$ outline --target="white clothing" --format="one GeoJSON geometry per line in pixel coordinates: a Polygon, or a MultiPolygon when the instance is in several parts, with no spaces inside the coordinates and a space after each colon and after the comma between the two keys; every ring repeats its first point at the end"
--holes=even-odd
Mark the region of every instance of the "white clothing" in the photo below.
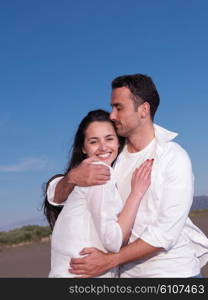
{"type": "MultiPolygon", "coordinates": [[[[107,184],[88,187],[80,187],[76,186],[66,201],[64,206],[56,221],[52,234],[51,243],[51,268],[49,277],[77,277],[68,271],[71,258],[82,257],[78,254],[84,247],[95,247],[103,251],[118,252],[122,244],[123,237],[121,229],[117,221],[117,216],[121,210],[123,205],[120,196],[116,187],[112,168],[108,166],[111,172],[111,180],[106,183],[107,184]]],[[[117,277],[118,268],[115,268],[99,277],[117,277]]]]}
{"type": "MultiPolygon", "coordinates": [[[[200,273],[200,268],[208,262],[208,240],[201,230],[194,225],[188,217],[193,198],[193,177],[191,163],[188,155],[182,147],[173,141],[177,134],[169,131],[155,124],[154,123],[155,137],[149,145],[142,150],[136,153],[129,153],[126,146],[124,148],[117,159],[114,167],[117,186],[123,202],[125,202],[129,194],[131,186],[130,184],[133,171],[140,166],[142,162],[149,158],[154,158],[153,168],[151,175],[151,185],[142,199],[140,205],[129,242],[132,242],[140,238],[152,246],[164,248],[160,252],[149,258],[122,265],[120,268],[120,277],[191,277],[200,273]]],[[[53,180],[48,190],[48,199],[52,203],[56,184],[53,180]]]]}
{"type": "Polygon", "coordinates": [[[151,245],[157,247],[164,249],[150,258],[142,259],[131,263],[125,264],[120,267],[120,277],[191,277],[200,273],[200,268],[208,261],[208,239],[191,221],[188,217],[193,198],[193,178],[191,164],[189,157],[185,150],[176,143],[170,140],[177,135],[170,132],[154,124],[155,133],[155,137],[149,145],[141,151],[134,153],[129,153],[126,146],[118,158],[115,165],[115,176],[119,192],[124,203],[130,191],[130,185],[132,174],[135,168],[140,166],[147,159],[155,158],[151,175],[151,185],[142,199],[134,224],[129,242],[132,242],[139,238],[151,245]]]}

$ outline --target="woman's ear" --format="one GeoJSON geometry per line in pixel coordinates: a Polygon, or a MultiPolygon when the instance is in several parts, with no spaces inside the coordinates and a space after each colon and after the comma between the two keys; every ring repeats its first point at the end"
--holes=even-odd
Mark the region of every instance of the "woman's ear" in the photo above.
{"type": "Polygon", "coordinates": [[[86,154],[85,148],[83,146],[82,149],[83,154],[86,154]]]}

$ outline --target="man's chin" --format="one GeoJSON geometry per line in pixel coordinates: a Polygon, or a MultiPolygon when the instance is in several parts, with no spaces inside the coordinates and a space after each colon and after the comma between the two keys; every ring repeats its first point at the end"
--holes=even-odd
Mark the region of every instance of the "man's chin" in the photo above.
{"type": "Polygon", "coordinates": [[[120,130],[119,129],[119,128],[116,129],[117,135],[118,135],[122,137],[126,137],[126,135],[124,131],[120,130]]]}

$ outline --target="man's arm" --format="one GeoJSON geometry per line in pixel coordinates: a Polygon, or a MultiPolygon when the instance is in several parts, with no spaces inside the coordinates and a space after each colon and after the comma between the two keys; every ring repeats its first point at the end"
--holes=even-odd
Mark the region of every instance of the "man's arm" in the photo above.
{"type": "Polygon", "coordinates": [[[93,277],[99,275],[113,267],[118,265],[154,255],[159,251],[164,249],[167,251],[173,247],[181,233],[182,230],[188,216],[193,196],[193,178],[190,160],[186,152],[176,145],[173,145],[171,150],[166,155],[165,170],[166,172],[162,182],[162,192],[159,199],[160,203],[157,213],[157,218],[150,224],[146,228],[142,234],[141,238],[121,249],[119,253],[113,254],[112,253],[106,254],[93,248],[87,249],[79,254],[89,254],[85,257],[71,260],[72,273],[77,274],[84,274],[83,277],[93,277]]]}
{"type": "Polygon", "coordinates": [[[95,248],[87,248],[83,249],[80,253],[82,255],[87,255],[86,257],[82,258],[71,259],[70,267],[69,271],[73,274],[82,275],[81,277],[85,278],[92,277],[96,277],[112,268],[120,265],[126,263],[140,259],[144,257],[148,257],[154,255],[163,249],[152,246],[141,239],[137,239],[137,240],[133,242],[122,248],[121,248],[120,252],[116,253],[105,253],[102,251],[95,248]]]}
{"type": "Polygon", "coordinates": [[[74,188],[75,184],[71,181],[71,171],[65,175],[57,184],[55,189],[54,202],[58,204],[60,204],[66,200],[74,188]]]}
{"type": "Polygon", "coordinates": [[[57,184],[55,190],[55,195],[53,200],[56,204],[60,204],[66,200],[72,191],[75,186],[75,185],[82,186],[89,186],[105,184],[110,178],[110,172],[108,167],[104,165],[100,164],[92,164],[92,162],[98,161],[96,157],[93,157],[86,159],[77,167],[70,170],[57,184]]]}

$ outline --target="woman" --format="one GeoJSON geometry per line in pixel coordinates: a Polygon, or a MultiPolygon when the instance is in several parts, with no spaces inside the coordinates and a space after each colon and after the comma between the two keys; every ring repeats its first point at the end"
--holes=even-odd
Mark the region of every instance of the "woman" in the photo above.
{"type": "MultiPolygon", "coordinates": [[[[72,168],[80,164],[82,160],[88,157],[94,157],[97,164],[104,164],[109,167],[111,174],[111,178],[106,184],[87,187],[80,187],[76,186],[66,201],[62,210],[55,223],[56,216],[54,213],[50,214],[49,205],[47,199],[45,199],[45,213],[51,226],[55,224],[52,235],[51,244],[51,269],[48,277],[75,277],[68,270],[71,257],[79,257],[79,253],[83,247],[95,247],[106,252],[118,252],[120,248],[123,244],[127,243],[130,232],[142,197],[150,185],[150,179],[152,164],[152,160],[145,161],[139,169],[136,169],[132,177],[131,188],[131,192],[124,206],[116,187],[113,171],[111,167],[123,145],[125,141],[118,138],[113,124],[109,117],[109,113],[102,110],[96,110],[88,113],[86,117],[82,120],[76,133],[70,162],[66,173],[72,168]]],[[[112,269],[99,277],[117,277],[117,269],[112,269]]]]}

